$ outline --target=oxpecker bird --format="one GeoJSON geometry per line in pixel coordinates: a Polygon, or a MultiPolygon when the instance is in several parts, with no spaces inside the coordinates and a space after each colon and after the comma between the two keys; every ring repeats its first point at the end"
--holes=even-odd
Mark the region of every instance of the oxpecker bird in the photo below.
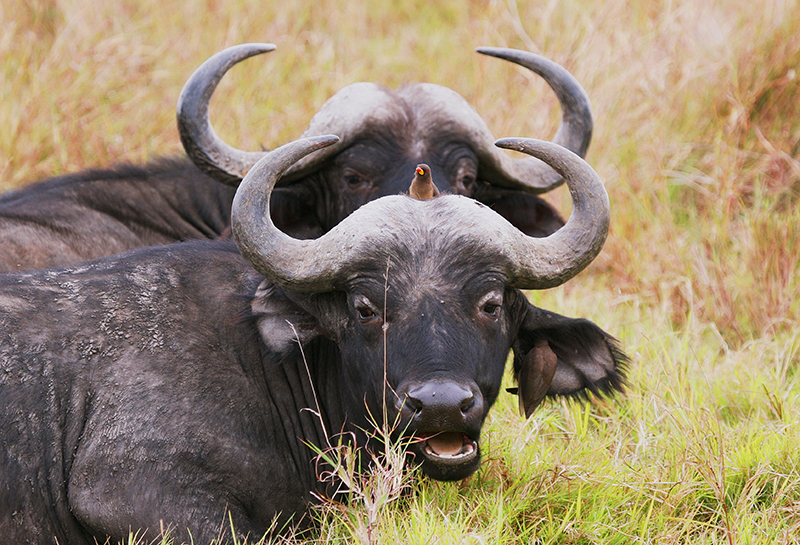
{"type": "Polygon", "coordinates": [[[439,195],[439,191],[433,182],[429,166],[426,164],[419,164],[416,168],[414,177],[410,186],[409,192],[410,196],[419,200],[426,200],[435,197],[439,195]]]}

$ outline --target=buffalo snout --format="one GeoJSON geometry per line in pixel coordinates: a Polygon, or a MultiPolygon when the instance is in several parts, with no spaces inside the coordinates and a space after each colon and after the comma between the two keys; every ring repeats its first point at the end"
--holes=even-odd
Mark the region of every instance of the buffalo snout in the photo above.
{"type": "Polygon", "coordinates": [[[404,418],[415,430],[440,431],[465,431],[475,428],[479,429],[483,414],[483,402],[481,394],[476,386],[471,387],[451,382],[427,382],[411,387],[404,391],[400,390],[399,408],[404,418]]]}
{"type": "Polygon", "coordinates": [[[455,480],[465,478],[478,467],[480,457],[478,441],[480,430],[485,414],[483,397],[476,384],[465,385],[443,381],[431,381],[418,384],[402,386],[398,390],[397,408],[408,433],[413,434],[417,440],[411,450],[424,472],[437,480],[455,480]]]}

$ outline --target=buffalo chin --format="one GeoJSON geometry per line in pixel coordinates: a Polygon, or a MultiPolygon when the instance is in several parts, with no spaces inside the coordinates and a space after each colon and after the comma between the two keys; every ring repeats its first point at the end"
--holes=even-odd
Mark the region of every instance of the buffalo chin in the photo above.
{"type": "Polygon", "coordinates": [[[478,442],[472,439],[465,434],[453,432],[447,432],[431,436],[414,444],[413,452],[415,459],[423,473],[436,480],[445,481],[452,481],[464,479],[476,471],[480,464],[480,448],[478,442]]]}

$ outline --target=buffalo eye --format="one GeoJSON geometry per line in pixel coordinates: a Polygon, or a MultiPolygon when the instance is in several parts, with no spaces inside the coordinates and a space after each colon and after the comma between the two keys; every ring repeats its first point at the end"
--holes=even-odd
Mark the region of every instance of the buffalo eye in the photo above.
{"type": "Polygon", "coordinates": [[[367,298],[362,296],[363,297],[356,297],[353,303],[353,306],[356,312],[358,318],[361,323],[372,323],[380,320],[379,311],[367,298]]]}
{"type": "Polygon", "coordinates": [[[476,164],[472,161],[467,159],[461,159],[456,170],[454,188],[456,193],[460,194],[469,195],[474,191],[474,186],[476,182],[477,172],[476,164]]]}
{"type": "Polygon", "coordinates": [[[502,307],[503,298],[502,297],[502,293],[497,291],[492,291],[484,296],[479,302],[478,307],[481,313],[484,317],[497,318],[500,314],[502,307]]]}
{"type": "Polygon", "coordinates": [[[349,188],[354,189],[368,185],[369,185],[369,180],[357,172],[347,169],[343,175],[343,179],[345,183],[349,188]]]}

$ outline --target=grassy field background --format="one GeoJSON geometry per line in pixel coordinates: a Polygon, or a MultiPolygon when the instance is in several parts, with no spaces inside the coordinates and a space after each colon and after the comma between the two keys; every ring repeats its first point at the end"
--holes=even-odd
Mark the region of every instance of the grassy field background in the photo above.
{"type": "MultiPolygon", "coordinates": [[[[579,79],[592,99],[596,131],[587,159],[607,183],[613,216],[609,241],[592,266],[564,287],[530,294],[536,304],[566,315],[587,317],[620,338],[632,361],[628,391],[622,398],[585,404],[549,403],[527,422],[518,418],[512,396],[502,396],[484,429],[485,460],[480,472],[460,484],[410,480],[412,494],[381,509],[355,501],[348,509],[327,515],[318,542],[518,544],[583,543],[800,543],[800,279],[800,6],[796,0],[623,1],[403,0],[372,1],[176,0],[0,0],[0,191],[14,188],[44,177],[122,161],[137,162],[182,152],[174,121],[177,94],[194,68],[218,50],[244,41],[274,42],[278,50],[235,67],[221,84],[212,103],[212,119],[221,137],[243,149],[271,148],[298,137],[322,102],[346,84],[367,80],[396,86],[420,80],[444,84],[466,97],[497,136],[553,137],[560,113],[554,96],[538,78],[499,60],[481,57],[472,50],[483,45],[530,49],[563,64],[579,79]]],[[[569,211],[569,194],[560,189],[549,197],[562,211],[569,211]]]]}

